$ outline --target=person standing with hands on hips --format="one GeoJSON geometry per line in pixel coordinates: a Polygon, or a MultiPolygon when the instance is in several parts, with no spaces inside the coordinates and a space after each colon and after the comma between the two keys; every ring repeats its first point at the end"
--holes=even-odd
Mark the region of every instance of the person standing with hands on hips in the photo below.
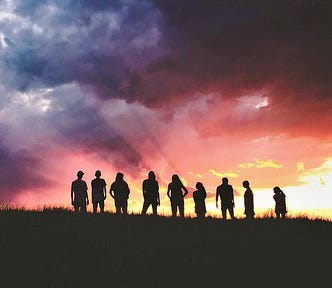
{"type": "Polygon", "coordinates": [[[187,189],[182,183],[178,175],[174,174],[173,176],[172,174],[172,182],[168,184],[167,195],[171,202],[172,217],[176,217],[177,213],[177,210],[179,210],[180,218],[184,218],[184,197],[188,194],[188,190],[187,189]],[[182,191],[183,189],[184,193],[183,195],[182,191]]]}

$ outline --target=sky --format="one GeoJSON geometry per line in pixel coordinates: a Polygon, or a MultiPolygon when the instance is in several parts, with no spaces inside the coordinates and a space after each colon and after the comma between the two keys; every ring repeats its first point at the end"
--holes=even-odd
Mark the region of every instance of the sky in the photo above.
{"type": "MultiPolygon", "coordinates": [[[[122,172],[130,187],[129,212],[140,213],[143,201],[141,186],[149,171],[154,170],[159,183],[162,202],[159,211],[167,215],[171,212],[166,190],[173,174],[178,174],[189,191],[185,201],[186,216],[194,213],[192,194],[198,181],[203,183],[208,193],[207,201],[208,215],[221,215],[215,204],[215,192],[223,177],[227,177],[235,192],[235,211],[239,218],[243,216],[243,181],[248,180],[254,193],[256,211],[269,211],[274,208],[273,187],[278,186],[285,192],[289,214],[296,213],[332,218],[332,94],[332,1],[304,1],[142,0],[87,1],[71,0],[0,0],[0,203],[25,207],[56,206],[70,206],[70,187],[78,170],[83,170],[91,199],[91,181],[96,170],[100,169],[107,184],[107,191],[117,172],[122,172]]],[[[105,210],[114,211],[114,204],[108,195],[105,210]]]]}

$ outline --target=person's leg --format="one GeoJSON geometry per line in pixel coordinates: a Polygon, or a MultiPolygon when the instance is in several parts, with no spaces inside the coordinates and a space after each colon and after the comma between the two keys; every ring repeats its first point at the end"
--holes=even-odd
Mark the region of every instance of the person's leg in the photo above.
{"type": "Polygon", "coordinates": [[[227,220],[227,211],[225,207],[223,207],[221,208],[222,214],[222,218],[223,220],[227,220]]]}
{"type": "Polygon", "coordinates": [[[86,204],[82,204],[81,207],[81,212],[86,213],[87,212],[87,208],[86,204]]]}
{"type": "Polygon", "coordinates": [[[79,205],[76,203],[74,203],[74,210],[76,213],[79,212],[79,205]]]}
{"type": "Polygon", "coordinates": [[[100,213],[104,213],[104,209],[105,205],[104,200],[103,200],[99,202],[100,213]]]}
{"type": "Polygon", "coordinates": [[[148,204],[147,200],[144,200],[143,206],[141,214],[144,215],[146,215],[148,207],[149,207],[149,202],[148,204]]]}
{"type": "Polygon", "coordinates": [[[184,201],[180,201],[178,205],[179,209],[180,218],[184,218],[184,201]]]}
{"type": "Polygon", "coordinates": [[[123,215],[127,215],[128,214],[127,210],[128,206],[128,204],[127,200],[124,200],[123,203],[122,207],[123,213],[123,215]]]}
{"type": "Polygon", "coordinates": [[[93,212],[94,214],[97,213],[97,209],[98,203],[97,202],[93,202],[93,212]]]}
{"type": "Polygon", "coordinates": [[[152,205],[153,215],[156,216],[157,216],[157,204],[158,203],[154,202],[150,205],[152,205]]]}
{"type": "Polygon", "coordinates": [[[119,215],[121,214],[121,204],[119,200],[115,199],[115,202],[116,214],[119,215]]]}
{"type": "Polygon", "coordinates": [[[174,200],[172,201],[171,202],[171,207],[172,213],[172,217],[176,217],[177,211],[177,204],[174,200]]]}
{"type": "Polygon", "coordinates": [[[229,213],[231,217],[231,219],[233,219],[234,221],[235,217],[234,214],[234,210],[233,206],[230,206],[228,209],[229,213]]]}

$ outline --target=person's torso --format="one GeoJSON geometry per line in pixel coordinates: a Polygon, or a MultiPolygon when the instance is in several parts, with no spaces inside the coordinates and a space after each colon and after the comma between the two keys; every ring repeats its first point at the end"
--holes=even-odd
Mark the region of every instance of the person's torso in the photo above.
{"type": "Polygon", "coordinates": [[[203,203],[206,197],[206,193],[204,191],[200,190],[196,190],[193,194],[193,196],[195,204],[203,203]]]}
{"type": "Polygon", "coordinates": [[[116,181],[112,183],[111,188],[114,192],[115,199],[116,198],[127,198],[129,193],[129,189],[127,183],[124,181],[116,181]]]}
{"type": "Polygon", "coordinates": [[[219,187],[219,191],[222,201],[223,201],[227,202],[232,201],[233,197],[233,189],[231,185],[227,184],[228,185],[220,185],[219,187]]]}
{"type": "Polygon", "coordinates": [[[182,189],[183,187],[182,185],[178,183],[173,182],[169,184],[171,194],[171,198],[174,199],[183,199],[182,189]]]}
{"type": "Polygon", "coordinates": [[[245,202],[249,202],[253,201],[253,194],[251,190],[251,189],[248,188],[245,192],[244,196],[245,202]]]}
{"type": "Polygon", "coordinates": [[[148,197],[157,197],[158,195],[159,186],[157,181],[148,179],[145,179],[143,183],[143,189],[145,192],[145,196],[148,197]]]}
{"type": "Polygon", "coordinates": [[[97,178],[93,180],[92,180],[91,184],[92,188],[92,193],[95,194],[103,194],[104,190],[104,187],[106,187],[106,183],[104,179],[99,178],[99,179],[97,178]]]}
{"type": "Polygon", "coordinates": [[[74,193],[74,200],[77,201],[85,201],[86,197],[87,189],[87,185],[85,181],[78,179],[74,181],[73,181],[72,185],[74,193]]]}

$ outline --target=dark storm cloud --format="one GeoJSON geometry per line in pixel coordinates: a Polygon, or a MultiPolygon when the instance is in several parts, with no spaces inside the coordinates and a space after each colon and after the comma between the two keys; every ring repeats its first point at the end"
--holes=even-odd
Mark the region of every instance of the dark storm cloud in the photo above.
{"type": "MultiPolygon", "coordinates": [[[[109,161],[114,166],[119,169],[127,169],[131,166],[139,167],[142,163],[142,157],[122,134],[102,117],[98,110],[98,106],[90,105],[84,101],[77,95],[67,95],[59,101],[57,95],[53,95],[55,101],[59,103],[53,103],[54,107],[43,119],[55,139],[77,151],[82,151],[88,153],[93,153],[97,154],[102,158],[109,161]]],[[[71,93],[75,91],[58,91],[56,94],[71,93]]]]}
{"type": "Polygon", "coordinates": [[[331,62],[329,54],[331,50],[332,4],[328,1],[197,1],[168,1],[157,0],[151,1],[23,1],[16,7],[15,13],[31,23],[30,28],[21,29],[19,35],[11,33],[10,26],[3,29],[11,47],[5,58],[6,69],[16,72],[16,85],[23,90],[29,88],[32,84],[55,85],[77,81],[80,85],[91,88],[101,99],[120,98],[145,104],[157,106],[176,98],[179,102],[179,96],[190,96],[197,91],[218,91],[227,96],[234,97],[265,88],[272,90],[272,97],[279,93],[287,96],[304,97],[310,95],[317,97],[324,97],[331,94],[331,62]]]}
{"type": "Polygon", "coordinates": [[[17,1],[15,8],[12,12],[15,16],[8,17],[1,24],[1,30],[5,37],[8,48],[2,51],[2,60],[4,64],[4,69],[17,75],[12,80],[11,84],[23,91],[38,85],[54,86],[75,81],[96,91],[100,97],[105,98],[126,97],[126,83],[130,82],[131,74],[140,71],[144,65],[161,54],[157,46],[161,16],[158,10],[147,1],[21,1],[17,1]]]}
{"type": "Polygon", "coordinates": [[[332,22],[332,4],[328,1],[213,1],[154,1],[162,11],[168,28],[170,43],[174,49],[173,55],[156,63],[152,73],[164,74],[167,70],[175,77],[183,77],[184,83],[178,82],[178,87],[167,85],[172,83],[172,76],[168,82],[166,77],[160,90],[164,91],[179,90],[183,87],[183,92],[204,89],[219,88],[222,93],[233,95],[244,94],[256,89],[270,87],[285,93],[290,92],[302,97],[313,93],[323,97],[330,95],[332,90],[331,82],[327,81],[331,76],[331,60],[329,56],[332,46],[331,32],[332,22]]]}
{"type": "MultiPolygon", "coordinates": [[[[42,171],[43,163],[42,159],[38,158],[32,151],[27,150],[15,151],[6,145],[4,140],[0,137],[0,181],[1,185],[0,190],[0,202],[5,202],[13,200],[13,197],[19,193],[32,189],[41,188],[51,184],[51,181],[46,178],[42,171]]],[[[4,132],[1,126],[0,131],[4,132]]]]}
{"type": "MultiPolygon", "coordinates": [[[[19,125],[26,127],[34,127],[34,135],[40,135],[81,151],[99,151],[103,156],[110,157],[113,165],[121,168],[142,166],[142,157],[130,141],[102,116],[100,106],[109,99],[118,98],[156,108],[164,107],[174,109],[198,93],[203,95],[213,91],[213,97],[235,98],[266,89],[268,97],[272,98],[265,110],[272,116],[268,117],[267,126],[282,113],[286,129],[291,122],[297,131],[302,119],[315,119],[315,115],[330,113],[332,85],[331,81],[332,17],[332,1],[221,1],[217,0],[201,1],[170,0],[114,1],[32,1],[20,0],[7,5],[0,1],[0,45],[1,109],[5,108],[17,90],[33,94],[40,88],[54,88],[54,94],[44,96],[51,101],[51,108],[43,114],[34,115],[35,111],[29,112],[19,125]],[[76,85],[78,91],[63,91],[65,84],[76,85]],[[97,98],[96,104],[87,104],[86,98],[97,98]],[[277,107],[271,114],[270,106],[277,107]],[[313,106],[315,100],[322,103],[313,106]],[[305,116],[299,111],[307,111],[305,116]]],[[[4,191],[17,181],[18,190],[23,188],[26,180],[40,188],[45,182],[31,166],[43,166],[35,151],[17,149],[2,142],[0,147],[2,166],[7,172],[0,175],[4,191]]],[[[321,127],[330,127],[330,117],[321,118],[321,127]]],[[[26,130],[20,135],[15,135],[15,139],[33,138],[26,130]]],[[[212,121],[206,124],[218,128],[218,118],[210,114],[212,121]]],[[[139,141],[142,131],[136,131],[134,145],[144,145],[139,141]]],[[[4,135],[22,132],[23,127],[15,127],[12,132],[4,131],[4,135]]],[[[151,140],[158,147],[157,135],[150,135],[151,140]]],[[[252,121],[252,130],[258,129],[252,121]]],[[[17,118],[22,117],[12,112],[17,118]]]]}

